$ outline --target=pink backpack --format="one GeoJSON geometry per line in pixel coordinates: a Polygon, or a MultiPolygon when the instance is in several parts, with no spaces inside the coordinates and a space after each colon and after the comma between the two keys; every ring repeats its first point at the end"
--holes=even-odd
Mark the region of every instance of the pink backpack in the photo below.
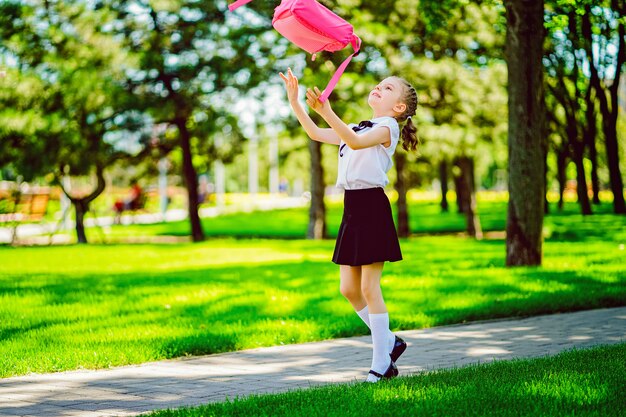
{"type": "MultiPolygon", "coordinates": [[[[313,55],[313,61],[316,53],[322,51],[335,52],[351,44],[354,51],[339,67],[322,93],[320,99],[323,103],[332,92],[352,58],[360,52],[361,39],[355,34],[352,26],[327,8],[315,0],[282,0],[281,4],[275,8],[272,24],[277,31],[292,42],[313,55]]],[[[228,7],[232,11],[253,0],[237,0],[228,7]]]]}

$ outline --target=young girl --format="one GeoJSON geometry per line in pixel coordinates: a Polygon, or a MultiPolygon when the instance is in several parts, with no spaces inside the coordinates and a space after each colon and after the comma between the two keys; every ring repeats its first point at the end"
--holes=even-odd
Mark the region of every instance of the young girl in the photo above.
{"type": "Polygon", "coordinates": [[[346,125],[333,111],[328,101],[319,102],[321,93],[318,88],[306,90],[306,103],[327,122],[330,128],[319,128],[308,115],[298,100],[298,81],[289,68],[287,76],[280,74],[285,83],[290,104],[301,125],[312,140],[339,146],[338,157],[339,161],[337,187],[344,189],[344,212],[335,247],[333,262],[340,265],[340,291],[348,300],[371,331],[373,344],[373,360],[366,382],[376,382],[383,378],[391,378],[399,375],[395,363],[406,348],[406,343],[389,331],[389,318],[380,285],[384,261],[398,261],[402,258],[389,201],[383,189],[389,182],[386,174],[392,166],[392,157],[400,137],[399,122],[406,122],[402,129],[403,148],[414,151],[418,143],[411,117],[415,115],[417,103],[416,90],[405,80],[398,77],[388,77],[381,82],[369,93],[368,102],[373,111],[372,119],[356,125],[346,125]]]}

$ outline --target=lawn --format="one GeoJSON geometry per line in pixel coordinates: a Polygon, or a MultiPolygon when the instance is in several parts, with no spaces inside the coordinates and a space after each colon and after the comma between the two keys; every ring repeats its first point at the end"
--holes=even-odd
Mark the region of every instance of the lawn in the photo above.
{"type": "MultiPolygon", "coordinates": [[[[6,377],[34,372],[49,372],[83,368],[95,369],[189,355],[206,354],[287,343],[295,343],[366,334],[367,330],[338,291],[338,268],[330,262],[334,241],[235,239],[216,239],[197,244],[104,245],[0,248],[0,377],[6,377]]],[[[509,269],[504,266],[505,243],[502,239],[478,241],[456,236],[421,236],[402,241],[405,261],[387,264],[382,282],[394,329],[414,329],[481,319],[529,315],[626,305],[626,285],[623,217],[605,215],[584,219],[590,238],[585,238],[576,231],[583,227],[567,217],[554,226],[553,237],[544,244],[544,267],[509,269]]]]}
{"type": "MultiPolygon", "coordinates": [[[[308,208],[296,208],[279,210],[227,214],[212,218],[202,218],[202,226],[207,237],[251,238],[272,239],[305,239],[308,220],[308,208]]],[[[595,214],[591,216],[582,216],[577,203],[567,202],[562,213],[557,210],[556,204],[551,204],[551,213],[545,218],[544,227],[547,238],[562,240],[576,240],[592,238],[604,239],[604,231],[596,228],[598,224],[607,225],[616,239],[626,242],[626,218],[612,215],[612,205],[606,203],[593,207],[595,214]]],[[[465,216],[456,212],[456,207],[452,204],[449,212],[441,213],[439,202],[423,198],[422,194],[416,194],[410,201],[409,211],[411,232],[416,235],[429,234],[451,234],[465,232],[465,216]]],[[[172,222],[143,225],[139,224],[107,227],[104,231],[93,229],[87,229],[88,238],[92,242],[102,242],[103,234],[107,242],[123,242],[129,238],[160,236],[188,237],[190,233],[189,221],[172,222]]],[[[484,232],[505,231],[506,223],[507,203],[503,195],[479,194],[479,212],[481,224],[484,232]]],[[[342,209],[342,202],[335,197],[326,200],[328,236],[335,239],[341,221],[342,209]]],[[[392,208],[395,216],[395,206],[392,195],[392,208]]]]}
{"type": "Polygon", "coordinates": [[[374,384],[359,383],[327,386],[270,395],[256,396],[193,408],[160,411],[150,414],[151,417],[173,417],[262,416],[307,417],[442,416],[470,416],[495,415],[504,417],[531,416],[603,416],[623,416],[626,409],[626,360],[626,344],[563,352],[553,357],[491,363],[455,369],[436,371],[374,384]]]}

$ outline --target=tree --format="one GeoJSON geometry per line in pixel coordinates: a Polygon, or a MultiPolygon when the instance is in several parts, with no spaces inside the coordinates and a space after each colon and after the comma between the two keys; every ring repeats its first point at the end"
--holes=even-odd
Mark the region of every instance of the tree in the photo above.
{"type": "Polygon", "coordinates": [[[545,32],[543,24],[544,1],[528,0],[505,0],[507,24],[506,45],[505,51],[508,69],[509,147],[509,198],[506,230],[507,234],[506,261],[507,266],[540,265],[542,261],[542,231],[544,211],[545,181],[545,156],[546,152],[545,131],[545,110],[542,57],[545,32]]]}
{"type": "Polygon", "coordinates": [[[439,162],[439,178],[441,185],[441,199],[440,206],[442,212],[448,212],[449,208],[447,199],[448,185],[448,164],[445,158],[439,162]]]}
{"type": "Polygon", "coordinates": [[[506,97],[504,83],[505,76],[504,65],[495,63],[488,67],[470,67],[452,59],[443,58],[434,62],[424,59],[417,60],[416,71],[417,87],[422,93],[420,108],[421,118],[420,129],[423,145],[420,151],[424,159],[430,162],[431,169],[435,175],[442,170],[441,160],[450,160],[457,197],[458,212],[466,215],[466,229],[469,235],[479,238],[482,234],[476,201],[477,173],[476,166],[504,166],[504,158],[501,151],[506,145],[506,97]]]}
{"type": "MultiPolygon", "coordinates": [[[[499,10],[491,4],[482,4],[447,2],[441,4],[414,1],[409,4],[381,2],[368,3],[357,16],[357,27],[367,29],[364,35],[365,49],[371,59],[382,61],[385,56],[386,67],[377,62],[382,76],[397,74],[413,81],[421,99],[418,108],[418,130],[424,144],[421,149],[420,165],[431,168],[439,163],[447,170],[442,162],[457,156],[470,158],[502,137],[496,133],[502,118],[500,100],[503,96],[500,83],[489,77],[489,64],[500,59],[499,51],[502,39],[498,32],[499,24],[499,10]],[[494,108],[486,109],[492,103],[494,108]]],[[[403,170],[417,171],[416,157],[409,156],[405,165],[399,155],[396,159],[396,188],[398,192],[398,226],[401,231],[408,218],[405,190],[417,184],[403,170]]],[[[468,232],[480,235],[478,217],[472,214],[468,218],[468,232]]],[[[442,182],[442,206],[446,206],[447,177],[442,182]]],[[[429,173],[423,170],[419,175],[427,182],[429,173]]],[[[474,173],[465,169],[462,174],[474,177],[474,173]]],[[[469,176],[459,183],[471,185],[469,176]]],[[[474,162],[463,166],[473,170],[474,162]]],[[[468,206],[472,195],[467,193],[468,206]]]]}
{"type": "MultiPolygon", "coordinates": [[[[546,25],[550,35],[544,60],[547,71],[546,83],[549,95],[555,100],[548,100],[551,124],[557,128],[565,139],[563,146],[557,148],[558,174],[559,179],[562,183],[564,179],[565,159],[571,157],[577,168],[577,192],[583,214],[591,214],[591,207],[587,193],[587,182],[584,167],[584,158],[588,157],[591,163],[591,180],[594,204],[599,204],[599,194],[600,182],[598,174],[598,156],[596,146],[596,137],[608,130],[598,131],[598,119],[609,120],[614,116],[612,110],[598,115],[598,104],[607,104],[605,93],[598,97],[597,87],[598,73],[604,74],[604,82],[608,85],[612,82],[619,82],[619,72],[612,81],[605,78],[611,70],[619,66],[619,52],[610,54],[608,44],[618,41],[616,30],[611,28],[609,16],[614,13],[607,2],[600,5],[591,13],[591,3],[582,0],[574,3],[557,1],[552,3],[546,13],[546,25]],[[595,33],[591,36],[589,24],[591,18],[594,22],[595,33]],[[589,56],[592,50],[596,52],[596,56],[589,56]],[[590,58],[593,62],[594,70],[590,66],[590,58]]],[[[618,161],[613,161],[613,168],[609,165],[609,172],[616,172],[614,184],[621,178],[618,161]]],[[[606,156],[618,158],[617,144],[612,144],[616,152],[611,152],[606,156]]],[[[614,201],[614,207],[619,205],[619,191],[618,196],[614,201]]],[[[611,122],[604,126],[612,131],[611,122]]],[[[611,149],[611,140],[608,141],[607,150],[611,149]]],[[[612,138],[612,132],[607,138],[612,138]]]]}
{"type": "MultiPolygon", "coordinates": [[[[261,13],[252,20],[257,23],[244,25],[240,12],[229,14],[221,3],[178,0],[166,2],[146,2],[138,0],[102,0],[100,4],[114,12],[114,18],[101,27],[102,31],[122,38],[124,48],[137,57],[137,66],[127,68],[127,89],[140,100],[142,109],[150,113],[155,123],[175,126],[178,132],[177,145],[182,155],[182,173],[187,191],[189,216],[193,241],[202,241],[204,237],[198,213],[198,194],[197,169],[194,164],[193,144],[202,144],[215,134],[221,134],[224,125],[214,122],[221,120],[219,114],[229,113],[223,107],[228,98],[262,83],[278,54],[269,54],[276,45],[277,35],[270,32],[270,21],[261,13]]],[[[255,12],[246,8],[243,16],[248,17],[255,12]]]]}
{"type": "Polygon", "coordinates": [[[585,4],[584,12],[581,17],[582,21],[582,32],[584,41],[585,55],[589,67],[591,84],[595,91],[602,116],[602,128],[605,141],[611,188],[614,196],[613,206],[615,214],[626,214],[626,203],[624,199],[624,187],[619,164],[619,149],[617,137],[617,121],[619,109],[618,102],[619,86],[622,72],[626,59],[626,25],[623,20],[626,16],[626,2],[622,0],[603,1],[598,5],[585,4]],[[610,48],[615,46],[617,42],[615,55],[609,53],[610,48]],[[608,76],[609,71],[615,72],[613,77],[608,76]],[[606,14],[610,14],[610,18],[605,18],[606,14]]]}
{"type": "Polygon", "coordinates": [[[576,10],[557,10],[558,19],[552,18],[557,21],[562,21],[564,17],[568,23],[564,26],[552,28],[544,61],[547,72],[545,79],[547,90],[554,99],[546,101],[552,123],[557,128],[563,139],[567,144],[567,153],[572,159],[576,166],[577,178],[577,194],[583,216],[592,214],[590,202],[587,190],[587,183],[584,163],[585,149],[589,140],[587,122],[591,122],[591,126],[595,128],[595,108],[591,99],[592,90],[581,68],[584,64],[577,53],[580,49],[580,33],[576,10]],[[562,41],[564,36],[567,42],[562,41]],[[591,111],[591,117],[588,116],[591,111]]]}
{"type": "Polygon", "coordinates": [[[64,189],[75,209],[77,239],[79,243],[87,243],[83,221],[91,203],[105,189],[104,169],[123,154],[103,138],[107,132],[118,128],[116,120],[125,113],[125,95],[118,85],[120,73],[115,70],[126,60],[112,38],[96,34],[92,28],[102,15],[85,9],[84,4],[45,2],[25,5],[20,2],[2,3],[0,33],[4,48],[16,57],[18,66],[13,74],[17,83],[3,93],[1,142],[10,146],[0,148],[0,163],[9,163],[29,179],[52,173],[62,187],[61,177],[66,174],[77,175],[95,175],[96,183],[91,191],[80,195],[75,195],[64,189]]]}
{"type": "MultiPolygon", "coordinates": [[[[519,0],[505,0],[506,29],[505,54],[508,69],[509,117],[509,188],[510,196],[507,220],[507,250],[506,261],[507,265],[537,265],[541,263],[542,251],[542,234],[545,188],[545,161],[546,149],[544,141],[545,127],[545,107],[543,91],[543,78],[541,61],[544,36],[543,19],[543,1],[519,0]]],[[[440,2],[422,2],[427,10],[424,28],[442,31],[450,31],[450,26],[446,24],[454,10],[461,9],[461,2],[450,0],[440,2]]],[[[455,52],[455,48],[449,46],[451,42],[443,43],[435,50],[430,52],[431,56],[451,54],[455,52]]],[[[484,49],[480,47],[469,50],[468,55],[473,56],[484,54],[484,49]]],[[[418,31],[408,31],[416,38],[415,45],[419,47],[421,43],[418,31]]],[[[381,7],[387,6],[381,3],[381,7]]]]}

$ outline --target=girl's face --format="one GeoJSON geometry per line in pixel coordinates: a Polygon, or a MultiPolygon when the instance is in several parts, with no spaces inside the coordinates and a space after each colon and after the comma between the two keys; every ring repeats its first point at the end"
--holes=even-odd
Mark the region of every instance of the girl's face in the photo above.
{"type": "Polygon", "coordinates": [[[401,102],[401,98],[403,94],[403,87],[399,80],[398,80],[393,77],[389,77],[380,82],[370,93],[368,97],[368,103],[377,114],[382,115],[396,116],[402,114],[406,109],[406,104],[401,102]]]}

